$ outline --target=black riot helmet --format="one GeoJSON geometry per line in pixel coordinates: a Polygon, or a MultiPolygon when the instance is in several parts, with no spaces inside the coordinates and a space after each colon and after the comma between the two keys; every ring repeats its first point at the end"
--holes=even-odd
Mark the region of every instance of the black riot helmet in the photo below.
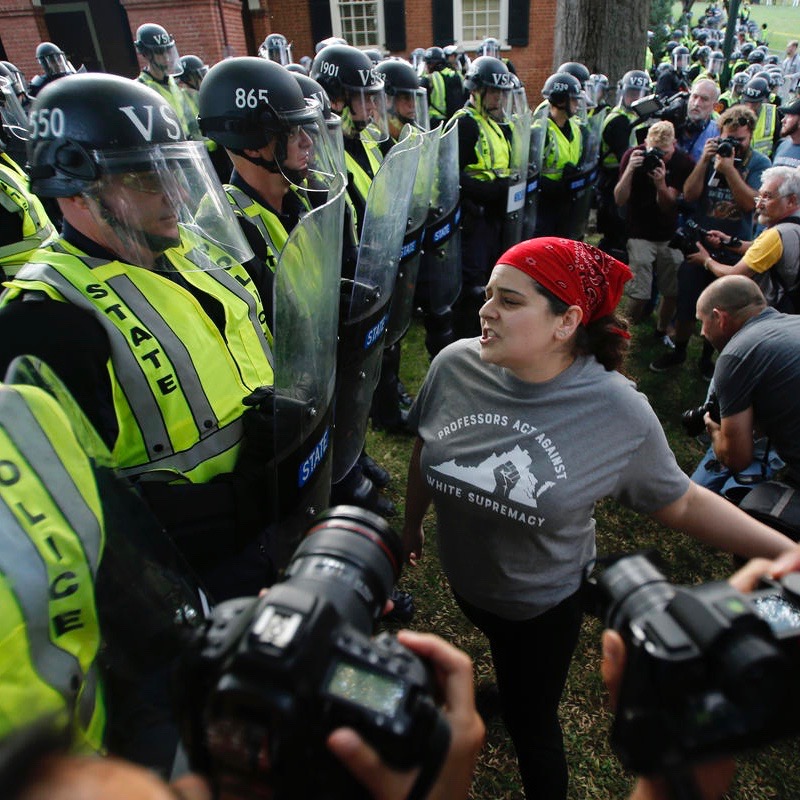
{"type": "Polygon", "coordinates": [[[50,42],[42,42],[37,46],[36,53],[36,57],[45,74],[51,77],[58,77],[74,73],[74,69],[70,64],[64,52],[56,45],[50,42]]]}
{"type": "Polygon", "coordinates": [[[291,45],[285,36],[279,33],[274,33],[267,36],[259,48],[259,57],[272,61],[285,66],[292,62],[291,45]]]}
{"type": "Polygon", "coordinates": [[[760,64],[764,63],[765,55],[764,51],[758,48],[755,48],[748,54],[747,59],[750,64],[760,64]]]}
{"type": "Polygon", "coordinates": [[[363,51],[370,59],[372,63],[376,66],[382,61],[384,57],[380,50],[376,48],[368,48],[363,51]]]}
{"type": "Polygon", "coordinates": [[[512,75],[506,66],[500,59],[489,56],[480,56],[471,62],[464,79],[465,86],[472,94],[474,104],[481,113],[485,113],[498,121],[509,118],[512,112],[514,83],[512,75]],[[487,89],[493,89],[502,90],[501,103],[493,109],[483,108],[487,89]]]}
{"type": "Polygon", "coordinates": [[[436,71],[445,67],[447,62],[447,57],[443,48],[436,46],[431,46],[425,52],[424,60],[429,71],[436,71]]]}
{"type": "Polygon", "coordinates": [[[479,46],[477,51],[479,56],[487,56],[496,58],[500,58],[501,46],[499,40],[494,37],[486,37],[479,46]]]}
{"type": "Polygon", "coordinates": [[[760,77],[753,77],[747,83],[742,90],[740,100],[744,103],[759,103],[768,99],[770,94],[770,87],[766,78],[760,77]]]}
{"type": "Polygon", "coordinates": [[[581,63],[572,61],[573,62],[566,62],[557,68],[556,73],[567,73],[573,75],[578,81],[582,89],[585,88],[587,82],[590,76],[590,73],[587,67],[581,63]]]}
{"type": "MultiPolygon", "coordinates": [[[[182,225],[198,228],[197,216],[201,201],[208,212],[208,221],[202,224],[204,238],[215,242],[232,259],[241,262],[253,257],[221,188],[203,142],[186,140],[175,110],[157,91],[125,77],[100,73],[86,73],[67,76],[44,87],[31,106],[27,165],[31,190],[42,197],[71,197],[79,194],[87,198],[89,211],[107,238],[101,243],[127,262],[147,267],[146,259],[180,244],[182,225]],[[173,220],[162,220],[154,232],[152,218],[147,219],[146,209],[156,202],[173,210],[173,220]]],[[[219,262],[199,265],[198,269],[221,267],[219,262]]]]}
{"type": "Polygon", "coordinates": [[[377,65],[376,70],[382,77],[390,115],[396,117],[401,124],[414,124],[427,129],[427,93],[420,86],[419,77],[411,64],[402,60],[394,59],[384,61],[377,65]],[[399,109],[396,100],[400,95],[414,101],[413,115],[404,113],[399,109]]]}
{"type": "Polygon", "coordinates": [[[137,51],[147,62],[156,67],[167,75],[175,75],[180,74],[182,68],[180,63],[180,59],[174,38],[166,29],[156,23],[147,23],[140,26],[137,30],[136,39],[134,43],[137,51]]]}
{"type": "Polygon", "coordinates": [[[696,48],[693,54],[694,60],[698,62],[703,66],[707,66],[712,50],[708,45],[703,45],[696,48]]]}
{"type": "Polygon", "coordinates": [[[195,55],[190,54],[181,57],[180,62],[182,69],[181,73],[177,77],[183,82],[195,89],[199,89],[201,83],[209,69],[208,65],[204,63],[202,59],[195,55]]]}
{"type": "Polygon", "coordinates": [[[300,183],[299,167],[287,163],[290,137],[303,137],[309,148],[313,147],[313,158],[318,169],[332,175],[332,151],[322,119],[322,105],[318,102],[307,102],[296,75],[275,62],[255,57],[238,57],[224,60],[210,69],[200,88],[198,99],[200,129],[204,136],[274,173],[281,172],[291,183],[300,183]],[[262,150],[274,141],[275,145],[271,157],[247,155],[244,150],[262,150]]]}
{"type": "Polygon", "coordinates": [[[750,79],[748,73],[742,71],[734,74],[731,78],[730,85],[731,94],[736,98],[740,96],[743,89],[750,79]]]}
{"type": "Polygon", "coordinates": [[[679,45],[672,50],[672,63],[673,67],[676,71],[681,72],[687,69],[689,65],[690,54],[688,48],[682,45],[679,45]]]}
{"type": "Polygon", "coordinates": [[[306,75],[295,73],[294,76],[306,100],[314,100],[320,105],[323,117],[333,144],[340,172],[345,173],[344,160],[343,135],[341,128],[341,118],[333,112],[328,95],[318,82],[306,75]]]}
{"type": "Polygon", "coordinates": [[[23,97],[27,92],[27,88],[25,78],[21,70],[14,64],[8,61],[0,61],[0,65],[6,68],[11,75],[11,79],[13,90],[18,96],[22,95],[23,97]]]}
{"type": "Polygon", "coordinates": [[[651,88],[651,81],[649,75],[643,70],[630,70],[623,75],[620,85],[620,94],[619,103],[626,108],[630,108],[631,104],[648,94],[651,88]]]}
{"type": "Polygon", "coordinates": [[[566,72],[557,72],[547,78],[542,90],[542,94],[551,105],[567,112],[568,116],[572,115],[570,100],[574,99],[579,100],[582,95],[581,85],[576,77],[566,72]]]}
{"type": "Polygon", "coordinates": [[[327,92],[334,110],[340,109],[347,136],[370,127],[371,137],[377,141],[387,141],[389,136],[383,80],[366,54],[357,48],[346,45],[331,45],[320,51],[312,62],[310,77],[317,81],[327,92]]]}
{"type": "Polygon", "coordinates": [[[725,63],[725,57],[721,50],[713,50],[710,55],[707,66],[707,69],[710,75],[719,76],[722,72],[725,63]]]}

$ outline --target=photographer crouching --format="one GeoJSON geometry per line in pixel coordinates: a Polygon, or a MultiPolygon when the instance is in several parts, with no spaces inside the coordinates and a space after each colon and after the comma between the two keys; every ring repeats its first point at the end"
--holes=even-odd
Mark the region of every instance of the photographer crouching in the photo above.
{"type": "Polygon", "coordinates": [[[691,159],[676,146],[675,130],[671,121],[663,120],[653,124],[648,130],[644,145],[629,149],[622,157],[619,179],[614,190],[615,203],[620,207],[626,207],[628,234],[627,247],[630,267],[634,276],[625,289],[629,299],[627,312],[634,325],[642,322],[651,296],[653,275],[655,268],[661,298],[658,309],[655,335],[662,342],[667,335],[667,328],[675,311],[677,291],[677,271],[682,259],[682,253],[669,245],[677,227],[678,215],[677,201],[685,181],[693,167],[691,159]]]}
{"type": "MultiPolygon", "coordinates": [[[[702,155],[684,184],[684,200],[696,207],[691,219],[704,230],[717,230],[727,237],[749,240],[752,236],[755,199],[764,172],[770,165],[769,159],[751,149],[752,137],[756,124],[755,115],[744,106],[732,106],[719,119],[721,135],[709,139],[704,146],[702,155]]],[[[652,362],[649,368],[655,372],[664,372],[679,366],[685,361],[688,344],[695,327],[695,306],[700,293],[715,278],[701,266],[685,260],[678,270],[678,288],[675,341],[675,349],[652,362]]],[[[739,260],[735,253],[723,247],[712,251],[710,256],[720,264],[733,265],[739,260]]],[[[710,381],[713,372],[710,347],[704,347],[699,366],[702,376],[710,381]]],[[[695,250],[695,244],[690,240],[684,250],[685,257],[695,250]]]]}

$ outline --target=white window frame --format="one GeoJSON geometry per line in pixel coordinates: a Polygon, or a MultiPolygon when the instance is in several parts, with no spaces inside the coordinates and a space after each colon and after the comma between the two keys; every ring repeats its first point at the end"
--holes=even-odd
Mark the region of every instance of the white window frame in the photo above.
{"type": "MultiPolygon", "coordinates": [[[[455,41],[466,49],[468,53],[473,52],[482,42],[483,38],[476,40],[468,39],[464,39],[463,30],[463,9],[462,0],[453,0],[453,29],[455,41]]],[[[507,43],[508,33],[508,22],[509,0],[500,0],[500,34],[496,37],[501,43],[502,50],[510,47],[507,43]]]]}
{"type": "MultiPolygon", "coordinates": [[[[377,10],[377,33],[378,41],[373,44],[353,44],[361,49],[374,48],[383,49],[386,38],[385,33],[384,13],[382,0],[341,0],[346,5],[357,2],[374,2],[377,10]]],[[[332,30],[333,36],[347,38],[343,31],[339,0],[330,0],[330,6],[332,30]]]]}

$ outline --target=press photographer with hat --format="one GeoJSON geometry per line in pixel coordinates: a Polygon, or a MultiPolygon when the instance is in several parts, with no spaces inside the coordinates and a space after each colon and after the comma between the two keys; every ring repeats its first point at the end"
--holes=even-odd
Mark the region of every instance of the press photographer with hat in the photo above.
{"type": "Polygon", "coordinates": [[[781,115],[780,135],[781,139],[775,150],[772,161],[773,166],[781,166],[796,167],[800,166],[800,97],[779,108],[781,115]]]}

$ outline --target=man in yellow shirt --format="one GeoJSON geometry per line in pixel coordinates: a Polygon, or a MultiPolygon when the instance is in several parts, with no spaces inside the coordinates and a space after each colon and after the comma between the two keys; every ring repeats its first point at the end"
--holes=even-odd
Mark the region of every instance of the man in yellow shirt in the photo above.
{"type": "Polygon", "coordinates": [[[768,304],[788,313],[800,313],[800,172],[793,167],[779,166],[765,169],[756,203],[759,223],[767,227],[754,241],[737,243],[735,239],[732,243],[727,235],[717,231],[709,231],[708,241],[714,246],[723,245],[741,254],[740,260],[734,265],[724,265],[711,258],[705,248],[699,244],[697,253],[689,256],[689,260],[702,264],[717,277],[734,274],[744,275],[756,281],[764,293],[768,304]]]}

